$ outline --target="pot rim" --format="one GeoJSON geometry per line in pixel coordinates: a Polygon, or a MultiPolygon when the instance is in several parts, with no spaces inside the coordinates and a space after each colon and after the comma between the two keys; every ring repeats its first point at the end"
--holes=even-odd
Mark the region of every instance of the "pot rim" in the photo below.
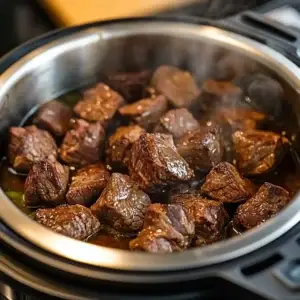
{"type": "MultiPolygon", "coordinates": [[[[175,253],[168,255],[156,255],[148,253],[140,253],[97,246],[72,239],[56,233],[40,225],[21,212],[5,194],[0,188],[0,219],[10,228],[25,239],[44,250],[72,261],[105,268],[130,271],[152,271],[181,270],[191,268],[208,266],[237,258],[254,251],[266,245],[280,237],[294,227],[300,220],[300,195],[295,196],[293,202],[276,217],[268,221],[257,229],[245,233],[241,236],[222,241],[202,248],[189,249],[181,253],[175,253]]],[[[264,45],[237,34],[214,27],[168,21],[152,21],[139,19],[134,22],[128,21],[98,25],[94,25],[77,33],[60,38],[29,53],[13,64],[0,75],[0,108],[4,103],[8,92],[19,79],[26,74],[47,57],[53,58],[63,52],[81,46],[85,43],[96,43],[101,39],[107,39],[118,36],[127,36],[141,34],[166,34],[177,36],[182,34],[214,44],[222,45],[226,48],[235,50],[261,63],[278,74],[286,81],[299,93],[300,89],[300,73],[296,65],[279,53],[264,45]]]]}

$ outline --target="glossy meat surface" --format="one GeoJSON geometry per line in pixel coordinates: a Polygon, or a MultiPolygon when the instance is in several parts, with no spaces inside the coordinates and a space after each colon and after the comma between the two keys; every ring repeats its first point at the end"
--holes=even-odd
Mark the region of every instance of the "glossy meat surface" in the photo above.
{"type": "Polygon", "coordinates": [[[120,106],[123,105],[124,101],[123,97],[118,93],[103,83],[99,83],[94,87],[85,91],[83,95],[83,99],[79,102],[78,102],[74,108],[74,111],[79,117],[88,121],[99,121],[104,126],[108,121],[112,119],[120,106]]]}
{"type": "Polygon", "coordinates": [[[51,101],[46,103],[42,105],[39,109],[36,117],[34,121],[38,126],[45,129],[49,131],[56,136],[62,136],[66,133],[69,128],[69,122],[72,116],[72,109],[60,102],[56,100],[51,101]]]}
{"type": "Polygon", "coordinates": [[[96,233],[100,228],[100,223],[95,216],[91,213],[90,209],[80,205],[62,205],[55,208],[39,209],[35,212],[34,217],[35,220],[42,225],[56,232],[78,240],[85,240],[90,236],[96,233]]]}
{"type": "Polygon", "coordinates": [[[172,203],[176,204],[181,205],[185,212],[189,220],[193,221],[195,225],[195,236],[193,242],[193,244],[197,246],[201,246],[209,244],[216,242],[225,238],[225,229],[227,222],[228,224],[229,217],[222,203],[215,201],[206,199],[198,195],[192,194],[180,194],[172,196],[172,203]]]}
{"type": "Polygon", "coordinates": [[[128,126],[122,126],[117,129],[114,134],[110,136],[106,153],[108,162],[114,164],[126,165],[126,162],[128,158],[128,152],[131,150],[132,144],[143,134],[147,132],[144,129],[137,125],[132,125],[128,126]]]}
{"type": "Polygon", "coordinates": [[[193,116],[185,107],[180,109],[174,109],[170,110],[160,118],[159,122],[155,128],[154,132],[167,134],[171,134],[176,140],[181,137],[185,134],[198,128],[199,128],[199,124],[197,120],[193,116]]]}
{"type": "Polygon", "coordinates": [[[126,105],[119,109],[120,114],[125,117],[129,118],[131,120],[135,123],[147,130],[152,130],[153,126],[159,121],[160,117],[164,114],[167,109],[167,102],[166,98],[162,95],[158,95],[150,98],[146,98],[138,101],[132,104],[126,105]]]}
{"type": "Polygon", "coordinates": [[[233,134],[233,144],[235,153],[235,157],[237,162],[237,167],[243,174],[248,175],[258,175],[266,173],[274,169],[280,162],[284,155],[286,151],[288,144],[288,140],[273,132],[267,131],[253,130],[249,130],[244,132],[238,131],[233,134]]]}
{"type": "Polygon", "coordinates": [[[235,219],[237,223],[242,225],[245,229],[250,229],[259,225],[278,214],[283,208],[287,206],[290,200],[289,193],[284,189],[278,186],[274,185],[270,183],[264,183],[260,188],[255,195],[251,198],[244,204],[240,205],[236,212],[235,219]]]}
{"type": "Polygon", "coordinates": [[[86,206],[90,206],[99,197],[101,192],[105,187],[108,181],[110,175],[108,171],[103,164],[99,163],[96,164],[88,165],[76,171],[76,173],[72,176],[71,183],[69,190],[66,196],[67,202],[69,204],[78,204],[86,206]]]}
{"type": "Polygon", "coordinates": [[[136,232],[142,228],[144,220],[144,216],[148,207],[151,203],[149,196],[137,187],[134,182],[132,182],[129,176],[118,173],[113,173],[101,195],[97,201],[91,208],[92,212],[102,221],[106,223],[116,230],[122,232],[136,232]]]}
{"type": "Polygon", "coordinates": [[[171,104],[178,108],[186,107],[191,107],[195,103],[197,99],[200,94],[200,90],[196,84],[195,80],[189,72],[182,70],[172,66],[168,66],[164,65],[159,67],[154,73],[152,78],[151,83],[154,88],[168,99],[171,104]]]}
{"type": "Polygon", "coordinates": [[[205,195],[211,198],[221,202],[235,203],[242,202],[250,198],[254,194],[255,190],[254,185],[247,179],[242,177],[239,173],[234,166],[226,162],[222,162],[214,167],[207,176],[205,181],[201,188],[201,192],[205,195]]]}
{"type": "Polygon", "coordinates": [[[73,120],[72,126],[73,128],[69,131],[66,134],[60,148],[60,158],[65,162],[72,165],[79,166],[83,166],[89,164],[98,162],[101,156],[105,137],[105,132],[100,122],[92,123],[90,124],[85,121],[80,119],[75,119],[77,120],[73,120]]]}
{"type": "Polygon", "coordinates": [[[140,138],[134,143],[130,152],[128,163],[129,173],[133,181],[134,181],[143,189],[147,191],[154,191],[168,185],[192,179],[194,175],[192,170],[189,167],[187,163],[178,153],[174,144],[172,136],[163,134],[149,134],[147,133],[140,136],[140,138]]]}
{"type": "Polygon", "coordinates": [[[8,156],[10,162],[15,170],[22,172],[28,172],[34,163],[38,162],[47,158],[51,159],[55,159],[57,156],[57,147],[55,142],[53,138],[47,131],[39,129],[34,125],[30,126],[24,127],[11,127],[9,131],[9,135],[8,156]]]}
{"type": "Polygon", "coordinates": [[[48,159],[35,163],[32,167],[26,179],[24,189],[24,204],[27,206],[40,206],[38,205],[54,206],[65,203],[65,197],[67,190],[69,178],[69,168],[65,166],[54,160],[46,160],[48,159]]]}
{"type": "Polygon", "coordinates": [[[139,234],[137,238],[130,242],[130,246],[131,250],[135,250],[156,253],[165,253],[181,251],[187,248],[191,241],[194,234],[194,223],[188,219],[183,209],[178,205],[168,204],[170,205],[152,204],[149,208],[145,217],[143,229],[139,234]]]}
{"type": "Polygon", "coordinates": [[[215,127],[211,128],[200,128],[186,134],[181,138],[177,141],[176,145],[178,152],[188,163],[191,168],[196,171],[208,172],[210,169],[222,161],[224,151],[221,131],[219,127],[215,127]]]}

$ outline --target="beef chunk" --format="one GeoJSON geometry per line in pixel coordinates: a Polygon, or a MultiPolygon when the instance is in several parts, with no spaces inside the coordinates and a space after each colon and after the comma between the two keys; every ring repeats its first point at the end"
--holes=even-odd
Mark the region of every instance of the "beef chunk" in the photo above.
{"type": "Polygon", "coordinates": [[[207,172],[214,166],[221,162],[224,152],[221,134],[221,129],[218,127],[206,128],[200,128],[186,134],[181,138],[180,138],[176,144],[178,152],[188,163],[193,170],[207,172]]]}
{"type": "Polygon", "coordinates": [[[80,204],[86,206],[90,206],[94,200],[95,200],[99,197],[101,192],[106,185],[110,175],[106,169],[103,164],[100,163],[96,164],[88,165],[78,170],[72,178],[72,181],[68,192],[66,196],[67,202],[70,204],[80,204]]]}
{"type": "Polygon", "coordinates": [[[149,196],[137,187],[130,179],[127,175],[117,173],[113,173],[108,183],[97,202],[91,207],[93,213],[98,216],[98,218],[109,225],[116,230],[122,232],[136,232],[142,228],[146,211],[151,202],[149,196]]]}
{"type": "Polygon", "coordinates": [[[138,72],[124,72],[113,74],[108,76],[107,83],[110,87],[120,93],[126,100],[130,102],[135,101],[141,99],[144,95],[144,91],[146,87],[150,80],[151,72],[146,70],[138,72]]]}
{"type": "Polygon", "coordinates": [[[250,198],[254,192],[254,187],[252,183],[247,179],[242,177],[238,172],[234,166],[226,162],[222,162],[214,167],[207,176],[205,182],[201,188],[201,192],[211,198],[221,202],[237,203],[238,202],[244,201],[250,198]]]}
{"type": "Polygon", "coordinates": [[[161,192],[161,188],[170,184],[189,180],[194,176],[193,172],[189,167],[185,160],[179,155],[174,144],[172,136],[163,134],[149,134],[147,133],[140,136],[140,138],[134,143],[130,152],[128,163],[128,167],[131,178],[143,189],[149,191],[154,191],[157,189],[161,192]]]}
{"type": "Polygon", "coordinates": [[[285,206],[289,203],[290,199],[289,193],[284,189],[278,186],[274,185],[270,183],[264,183],[260,188],[257,193],[244,204],[240,205],[237,210],[235,217],[237,223],[241,224],[245,229],[250,229],[259,225],[278,214],[285,206]]]}
{"type": "Polygon", "coordinates": [[[179,69],[175,67],[171,66],[160,66],[153,75],[151,82],[152,86],[159,92],[165,96],[169,100],[171,104],[178,108],[185,107],[187,108],[192,106],[195,102],[200,94],[200,91],[194,79],[190,73],[179,69]]]}
{"type": "Polygon", "coordinates": [[[165,115],[161,117],[159,122],[154,131],[154,132],[158,132],[173,135],[174,139],[177,139],[181,137],[185,134],[198,128],[199,127],[199,123],[197,121],[193,116],[187,109],[183,108],[179,109],[177,109],[169,110],[165,115]]]}
{"type": "Polygon", "coordinates": [[[39,209],[35,212],[34,219],[39,223],[58,233],[65,235],[72,238],[80,240],[84,240],[93,234],[95,234],[100,228],[100,224],[96,217],[91,213],[90,209],[80,205],[60,205],[55,208],[39,209]]]}
{"type": "Polygon", "coordinates": [[[24,189],[24,204],[27,206],[34,206],[43,205],[54,206],[65,203],[65,195],[66,195],[69,178],[69,168],[60,164],[60,163],[54,160],[46,160],[48,159],[38,162],[33,165],[26,179],[24,189]]]}
{"type": "Polygon", "coordinates": [[[182,208],[178,205],[172,205],[152,204],[149,208],[145,217],[143,229],[139,234],[137,238],[130,242],[130,249],[158,253],[165,253],[183,250],[187,248],[194,234],[194,224],[186,216],[182,208]]]}
{"type": "Polygon", "coordinates": [[[42,105],[38,111],[35,121],[39,126],[48,130],[53,134],[57,136],[62,136],[66,133],[69,128],[69,122],[72,116],[72,109],[67,106],[56,100],[53,100],[42,105]]]}
{"type": "Polygon", "coordinates": [[[256,129],[262,122],[266,120],[266,115],[260,112],[255,111],[251,109],[241,108],[235,108],[237,109],[229,108],[222,108],[217,111],[216,116],[216,120],[222,124],[226,126],[227,132],[231,133],[231,134],[238,130],[243,130],[241,131],[248,130],[256,129]]]}
{"type": "Polygon", "coordinates": [[[218,108],[227,106],[231,107],[236,107],[243,102],[241,102],[243,94],[242,90],[237,86],[230,82],[224,81],[220,81],[208,80],[203,83],[201,90],[202,91],[199,102],[201,110],[205,112],[210,111],[214,111],[218,108]]]}
{"type": "Polygon", "coordinates": [[[191,194],[180,194],[172,198],[173,203],[178,204],[182,206],[188,218],[195,223],[195,235],[194,244],[197,246],[201,246],[215,242],[225,238],[225,227],[227,223],[229,218],[227,213],[222,203],[216,201],[210,200],[203,198],[193,193],[191,194]]]}
{"type": "Polygon", "coordinates": [[[127,105],[119,109],[121,115],[133,120],[136,123],[147,130],[151,130],[154,125],[158,122],[160,118],[167,109],[167,102],[164,96],[160,95],[159,96],[152,98],[143,99],[132,104],[127,105]]]}
{"type": "Polygon", "coordinates": [[[102,125],[98,122],[90,124],[83,120],[79,119],[71,121],[73,128],[69,131],[67,133],[60,148],[60,156],[63,161],[69,164],[77,166],[81,166],[99,161],[101,154],[105,137],[105,133],[102,125]]]}
{"type": "Polygon", "coordinates": [[[132,144],[143,134],[146,132],[144,129],[137,125],[133,125],[131,126],[127,126],[119,127],[113,135],[109,138],[109,142],[108,146],[107,153],[108,162],[114,164],[126,164],[127,156],[128,152],[131,148],[132,144]]]}
{"type": "Polygon", "coordinates": [[[74,112],[83,119],[90,121],[99,121],[103,125],[113,118],[118,109],[124,102],[124,100],[122,96],[108,86],[102,83],[98,83],[95,87],[88,90],[84,92],[82,101],[78,102],[74,108],[74,112]]]}
{"type": "Polygon", "coordinates": [[[238,131],[233,134],[233,142],[234,150],[238,168],[243,174],[248,175],[257,175],[269,172],[276,167],[283,157],[286,151],[285,151],[288,145],[287,139],[275,133],[266,131],[253,130],[249,130],[244,132],[238,131]]]}
{"type": "Polygon", "coordinates": [[[249,104],[254,108],[269,115],[274,117],[279,116],[282,111],[282,100],[284,95],[284,91],[280,83],[274,79],[270,77],[263,74],[249,74],[241,78],[238,83],[242,88],[246,95],[249,99],[249,104]]]}
{"type": "Polygon", "coordinates": [[[22,128],[23,127],[11,127],[9,133],[8,157],[10,162],[15,170],[22,172],[28,172],[33,164],[46,158],[53,159],[57,158],[57,147],[55,142],[51,135],[46,131],[39,129],[34,125],[22,128]]]}

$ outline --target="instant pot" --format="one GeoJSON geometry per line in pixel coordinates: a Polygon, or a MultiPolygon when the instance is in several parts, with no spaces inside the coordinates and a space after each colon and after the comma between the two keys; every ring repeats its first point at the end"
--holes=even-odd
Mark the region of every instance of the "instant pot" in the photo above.
{"type": "MultiPolygon", "coordinates": [[[[195,248],[184,252],[167,255],[156,255],[145,253],[135,253],[92,245],[57,234],[41,226],[22,213],[0,189],[0,278],[3,283],[0,292],[8,299],[45,299],[54,297],[64,299],[209,299],[231,298],[284,300],[289,299],[300,299],[300,195],[296,196],[289,206],[277,216],[256,229],[234,238],[201,248],[195,248]]],[[[293,109],[293,118],[287,121],[287,130],[292,130],[295,135],[294,145],[297,152],[300,127],[300,49],[300,40],[297,31],[283,27],[253,12],[246,12],[232,18],[219,21],[212,21],[191,17],[176,17],[171,16],[128,19],[105,22],[98,22],[56,31],[23,45],[7,55],[0,62],[0,114],[1,154],[5,155],[7,130],[9,126],[15,125],[38,104],[94,82],[104,73],[123,69],[155,67],[161,64],[169,64],[187,67],[198,76],[206,76],[211,68],[203,68],[204,63],[213,63],[220,53],[227,53],[244,59],[279,80],[284,87],[285,99],[293,109]]]]}

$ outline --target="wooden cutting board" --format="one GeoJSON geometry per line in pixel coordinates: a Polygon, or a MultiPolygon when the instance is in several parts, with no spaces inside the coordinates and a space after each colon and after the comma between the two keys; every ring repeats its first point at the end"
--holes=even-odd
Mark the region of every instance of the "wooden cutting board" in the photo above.
{"type": "MultiPolygon", "coordinates": [[[[175,8],[195,2],[195,0],[42,0],[40,2],[48,11],[53,20],[60,26],[71,26],[98,20],[105,20],[117,18],[148,15],[175,8]]],[[[198,2],[206,0],[196,0],[198,2]]]]}

